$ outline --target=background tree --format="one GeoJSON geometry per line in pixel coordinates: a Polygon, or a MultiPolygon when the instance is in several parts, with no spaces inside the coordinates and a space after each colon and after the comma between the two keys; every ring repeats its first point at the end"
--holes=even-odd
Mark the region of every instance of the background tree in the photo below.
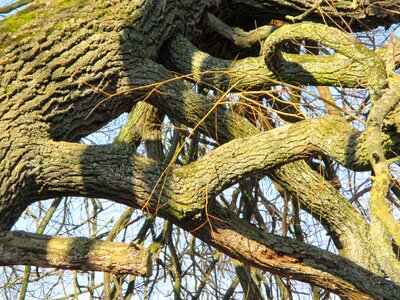
{"type": "Polygon", "coordinates": [[[2,265],[27,267],[4,268],[1,276],[5,283],[2,292],[9,299],[19,292],[20,297],[77,297],[83,293],[106,298],[152,297],[161,294],[179,299],[203,298],[291,299],[296,296],[327,300],[332,292],[346,299],[400,299],[400,264],[398,259],[400,191],[398,175],[400,76],[396,73],[400,60],[400,41],[395,34],[400,18],[398,1],[323,1],[191,0],[170,1],[132,0],[40,1],[20,1],[2,9],[2,13],[31,2],[24,10],[0,21],[0,231],[0,261],[2,265]],[[57,269],[71,269],[85,272],[63,273],[57,269]],[[56,268],[34,270],[31,266],[56,268]],[[32,232],[15,231],[24,228],[32,232]]]}

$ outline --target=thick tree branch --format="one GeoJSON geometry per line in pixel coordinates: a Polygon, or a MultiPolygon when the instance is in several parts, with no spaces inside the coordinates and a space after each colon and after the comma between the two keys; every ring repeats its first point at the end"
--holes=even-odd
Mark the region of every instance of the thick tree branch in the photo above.
{"type": "MultiPolygon", "coordinates": [[[[199,95],[179,79],[188,78],[223,87],[229,92],[237,88],[257,88],[276,84],[278,80],[297,82],[304,75],[303,83],[351,86],[380,86],[379,76],[371,80],[363,59],[370,56],[377,65],[381,58],[365,55],[365,49],[359,47],[361,55],[351,51],[345,55],[356,55],[358,63],[342,55],[321,57],[284,55],[286,70],[268,70],[262,57],[233,62],[215,59],[182,42],[184,55],[181,63],[177,58],[169,64],[184,73],[195,72],[199,74],[174,78],[172,73],[153,61],[161,51],[161,44],[177,32],[186,32],[190,37],[208,5],[217,1],[180,2],[180,6],[173,1],[119,1],[102,5],[95,1],[75,4],[71,1],[65,6],[50,11],[47,1],[37,1],[41,4],[33,8],[33,21],[21,24],[16,17],[0,24],[0,72],[1,170],[1,216],[5,221],[1,224],[6,229],[29,202],[61,195],[81,195],[106,198],[148,211],[170,220],[237,259],[270,271],[320,285],[348,298],[374,298],[395,299],[399,294],[398,287],[391,282],[383,280],[337,256],[289,239],[273,236],[260,231],[218,206],[212,197],[228,186],[255,172],[264,173],[282,165],[292,161],[318,154],[330,155],[345,165],[362,170],[371,168],[369,154],[365,150],[363,136],[344,121],[337,118],[324,118],[307,121],[227,144],[199,161],[182,168],[171,169],[155,161],[135,154],[130,144],[135,138],[111,145],[89,146],[63,142],[54,142],[49,139],[74,141],[100,127],[132,106],[133,102],[145,98],[162,112],[212,137],[219,143],[225,143],[233,138],[251,136],[257,131],[250,122],[220,104],[221,99],[199,95]],[[282,149],[284,135],[290,143],[282,149]],[[301,141],[293,141],[296,132],[301,141]]],[[[346,229],[358,231],[362,226],[358,219],[346,221],[342,227],[328,214],[325,227],[344,237],[346,229]]],[[[293,15],[309,10],[316,2],[307,1],[303,3],[284,1],[286,8],[278,13],[293,15]]],[[[275,1],[236,0],[229,3],[258,7],[261,13],[276,7],[275,1]]],[[[345,1],[336,5],[346,18],[367,11],[345,1]]],[[[321,10],[333,16],[336,9],[328,5],[314,10],[307,16],[313,18],[321,10]]],[[[398,146],[385,135],[383,139],[385,150],[397,150],[398,146]]],[[[309,176],[300,181],[304,190],[310,177],[317,184],[322,182],[309,176]]],[[[340,202],[333,204],[332,212],[338,209],[340,202]]],[[[345,217],[351,216],[350,209],[346,209],[345,217]]],[[[272,46],[281,43],[279,39],[272,42],[272,46]]],[[[384,51],[386,60],[391,51],[384,51]]]]}
{"type": "MultiPolygon", "coordinates": [[[[162,198],[168,198],[169,189],[168,184],[164,187],[156,185],[164,169],[163,165],[152,159],[136,154],[134,149],[126,143],[118,143],[107,145],[86,145],[74,143],[48,141],[35,146],[37,150],[35,155],[30,164],[32,173],[35,177],[35,185],[30,196],[34,200],[46,199],[50,196],[61,195],[67,195],[84,196],[109,199],[135,208],[142,208],[147,207],[153,211],[163,203],[158,203],[158,195],[163,191],[166,195],[162,198]]],[[[172,213],[173,202],[168,207],[168,213],[172,213]]],[[[177,210],[174,214],[179,214],[177,210]]]]}
{"type": "Polygon", "coordinates": [[[388,88],[380,99],[374,101],[367,122],[367,127],[365,131],[365,135],[368,142],[366,146],[370,155],[370,161],[374,172],[370,203],[372,218],[370,231],[372,238],[372,249],[376,252],[383,252],[383,255],[378,256],[381,264],[387,273],[392,277],[395,282],[400,282],[399,274],[400,270],[400,265],[391,248],[392,237],[397,246],[400,244],[400,226],[395,218],[391,213],[387,198],[389,191],[392,178],[389,168],[389,163],[385,156],[385,151],[383,146],[384,138],[382,131],[382,124],[387,115],[393,110],[400,100],[400,78],[398,74],[393,74],[390,79],[388,88]]]}
{"type": "Polygon", "coordinates": [[[273,70],[283,69],[289,66],[283,58],[281,52],[282,43],[292,40],[298,40],[307,39],[321,44],[332,49],[348,58],[362,64],[364,75],[367,79],[370,90],[377,95],[386,84],[386,69],[384,63],[374,52],[358,41],[352,36],[338,29],[326,26],[326,25],[302,22],[301,24],[287,25],[281,27],[270,35],[265,41],[263,50],[266,64],[273,70]]]}
{"type": "MultiPolygon", "coordinates": [[[[192,85],[182,80],[192,76],[183,76],[175,77],[173,73],[161,65],[150,60],[140,61],[138,67],[145,68],[146,72],[141,73],[141,80],[151,83],[149,88],[145,91],[151,91],[151,95],[148,96],[147,101],[169,116],[193,128],[196,128],[219,143],[224,143],[234,138],[250,136],[256,134],[258,131],[250,122],[223,105],[218,105],[218,101],[224,101],[224,99],[217,99],[211,96],[204,96],[195,92],[192,85]]],[[[128,91],[127,95],[135,95],[135,90],[128,91]]],[[[141,90],[139,85],[139,93],[143,93],[141,90]]]]}
{"type": "Polygon", "coordinates": [[[293,201],[298,201],[302,209],[314,216],[316,220],[319,220],[332,238],[340,254],[367,269],[374,272],[378,272],[378,265],[367,246],[370,242],[368,234],[369,230],[369,226],[356,210],[352,206],[335,188],[320,175],[316,172],[310,169],[308,165],[303,161],[299,161],[273,170],[267,174],[283,188],[285,192],[292,197],[293,201]]]}
{"type": "Polygon", "coordinates": [[[319,154],[329,155],[347,167],[360,170],[369,169],[368,155],[363,148],[362,135],[341,118],[327,116],[281,127],[252,137],[234,140],[218,148],[200,160],[183,167],[164,172],[165,166],[159,164],[155,161],[135,154],[130,146],[120,143],[113,145],[95,146],[58,142],[49,142],[38,145],[39,149],[32,158],[30,164],[37,186],[30,196],[37,200],[45,197],[69,194],[105,198],[132,205],[132,195],[137,207],[144,208],[147,202],[154,208],[160,204],[149,196],[162,191],[175,198],[175,201],[169,201],[167,207],[172,210],[176,209],[175,215],[187,210],[196,211],[203,208],[205,190],[208,189],[209,195],[217,195],[226,188],[255,173],[262,173],[293,161],[310,157],[319,154]],[[166,192],[171,188],[175,196],[166,192]],[[167,182],[162,187],[164,180],[164,175],[167,182]],[[40,194],[35,194],[37,188],[40,194]]]}
{"type": "MultiPolygon", "coordinates": [[[[371,268],[371,270],[377,270],[373,257],[370,256],[368,249],[363,246],[360,248],[366,250],[366,253],[361,253],[355,245],[354,240],[360,241],[362,245],[367,244],[366,230],[365,225],[359,217],[355,217],[355,211],[349,207],[350,211],[342,208],[349,206],[342,203],[337,203],[333,199],[337,192],[332,193],[333,187],[328,187],[329,183],[318,180],[312,175],[305,178],[298,175],[296,167],[298,163],[284,167],[285,172],[280,172],[281,175],[275,177],[276,171],[272,171],[272,176],[279,179],[280,183],[289,190],[297,197],[300,190],[306,191],[303,198],[300,192],[300,199],[304,200],[303,205],[316,216],[316,219],[321,220],[326,227],[328,231],[335,235],[342,244],[338,248],[345,247],[341,252],[364,266],[371,268]],[[329,204],[319,205],[309,200],[312,199],[330,199],[329,204]],[[336,211],[343,213],[343,219],[347,222],[343,222],[333,213],[336,211]],[[322,190],[309,189],[310,185],[314,187],[326,186],[322,190]],[[317,194],[313,196],[308,195],[311,190],[317,194]],[[349,232],[355,235],[353,239],[349,237],[349,232]],[[292,181],[297,178],[296,182],[292,181]]],[[[207,107],[207,102],[200,102],[206,100],[194,94],[194,98],[190,97],[174,98],[177,103],[178,107],[196,107],[193,103],[197,103],[197,107],[203,107],[207,107]],[[196,102],[192,101],[197,98],[196,102]]],[[[225,141],[233,138],[228,134],[233,130],[225,129],[231,126],[230,119],[226,118],[218,119],[218,124],[220,132],[220,141],[225,141]]],[[[202,113],[194,114],[190,111],[191,120],[187,119],[188,115],[182,115],[178,116],[178,120],[189,125],[201,121],[202,113]]],[[[206,127],[200,127],[205,134],[209,134],[206,128],[212,124],[215,124],[214,113],[211,113],[206,127]]],[[[204,178],[211,178],[209,174],[215,174],[215,170],[209,165],[206,169],[211,168],[209,173],[204,178]]],[[[306,173],[308,166],[301,164],[300,169],[306,173]]],[[[250,126],[246,131],[250,132],[251,124],[244,125],[245,126],[250,126]]],[[[240,128],[236,126],[234,131],[239,132],[240,128]]],[[[202,168],[198,168],[199,172],[203,173],[202,168]]],[[[331,128],[337,128],[334,124],[331,128]]],[[[315,139],[320,140],[321,136],[315,139]]],[[[349,127],[350,131],[355,131],[349,127]]],[[[367,156],[363,157],[368,160],[367,156]]],[[[236,174],[237,170],[232,173],[236,174]]],[[[349,126],[345,123],[345,127],[349,126]]]]}
{"type": "Polygon", "coordinates": [[[14,231],[0,234],[0,246],[1,252],[0,261],[0,265],[29,265],[41,267],[68,269],[74,269],[86,271],[104,271],[116,274],[133,274],[143,276],[149,276],[151,263],[151,256],[148,250],[139,245],[108,242],[85,238],[77,238],[53,237],[45,235],[14,231]]]}
{"type": "Polygon", "coordinates": [[[240,219],[233,213],[226,209],[217,207],[210,211],[212,217],[209,222],[199,227],[197,222],[180,223],[180,226],[187,230],[191,230],[194,235],[206,242],[211,244],[230,256],[262,269],[288,277],[325,287],[347,299],[396,299],[400,292],[400,287],[385,279],[375,275],[342,257],[306,244],[291,239],[273,235],[260,230],[240,219]]]}
{"type": "MultiPolygon", "coordinates": [[[[353,218],[345,214],[343,218],[350,222],[341,222],[336,218],[330,219],[329,216],[332,215],[336,208],[340,210],[340,204],[335,205],[333,201],[332,203],[333,207],[325,213],[317,209],[315,210],[311,209],[315,214],[319,215],[317,218],[322,220],[328,230],[333,230],[338,235],[338,239],[342,241],[345,246],[343,250],[343,254],[347,255],[361,264],[374,270],[377,270],[376,260],[368,253],[368,249],[364,247],[368,242],[367,234],[364,222],[358,222],[361,218],[353,218]],[[357,240],[361,242],[361,247],[366,250],[365,253],[360,253],[356,248],[353,239],[347,239],[347,232],[351,232],[354,233],[357,240]]],[[[214,75],[221,78],[221,83],[228,79],[224,76],[223,72],[207,73],[207,72],[199,76],[203,76],[202,80],[214,83],[213,79],[210,80],[214,75]]],[[[205,59],[202,59],[200,54],[199,60],[191,60],[194,64],[200,66],[203,61],[205,66],[209,56],[204,54],[205,59]]],[[[309,203],[309,198],[304,198],[304,201],[309,203]]],[[[320,186],[317,182],[314,186],[320,186]]],[[[292,186],[288,184],[286,186],[290,188],[292,186]]],[[[321,194],[317,198],[323,197],[321,194]]],[[[309,204],[309,205],[305,207],[313,207],[309,204]]],[[[194,74],[195,78],[197,75],[195,72],[194,74]]],[[[191,67],[188,62],[189,69],[191,67]]],[[[380,256],[377,252],[376,256],[380,256]]],[[[292,175],[295,177],[299,175],[292,175]]],[[[211,65],[208,67],[212,68],[211,65]]]]}
{"type": "Polygon", "coordinates": [[[218,148],[198,161],[173,171],[175,175],[185,178],[188,173],[197,178],[196,187],[208,187],[210,195],[216,196],[229,186],[247,177],[251,174],[263,173],[281,165],[297,160],[319,155],[326,155],[336,160],[348,168],[359,170],[366,170],[370,169],[368,154],[365,150],[364,142],[361,138],[362,134],[341,118],[330,116],[302,121],[294,124],[284,126],[252,137],[234,140],[218,148]]]}
{"type": "MultiPolygon", "coordinates": [[[[333,233],[343,245],[338,245],[339,248],[344,247],[342,251],[343,254],[364,266],[371,268],[371,270],[377,270],[376,264],[365,246],[367,242],[367,234],[365,224],[346,201],[338,203],[336,201],[337,192],[324,181],[316,180],[315,175],[311,175],[307,177],[299,176],[298,168],[302,169],[302,173],[306,172],[309,167],[304,164],[299,163],[291,164],[284,167],[284,171],[277,170],[272,172],[272,176],[279,179],[279,183],[291,191],[296,197],[300,197],[300,200],[306,209],[315,215],[317,220],[322,220],[328,231],[333,233]],[[321,204],[310,202],[310,199],[316,200],[321,199],[326,199],[327,203],[321,204]],[[341,212],[343,215],[343,219],[337,217],[334,212],[341,212]],[[362,242],[359,249],[354,242],[356,240],[362,242]],[[354,238],[349,237],[349,233],[355,234],[354,238]],[[360,249],[366,249],[365,253],[359,250],[360,249]],[[312,191],[315,195],[308,195],[312,191]],[[310,189],[310,185],[315,188],[310,189]],[[299,191],[304,191],[304,194],[299,191]]],[[[224,129],[230,126],[229,119],[219,119],[218,123],[221,133],[231,131],[224,129]]],[[[180,106],[187,107],[195,107],[189,102],[193,99],[189,97],[179,99],[175,99],[189,103],[180,106]]],[[[193,124],[194,118],[188,122],[183,115],[179,120],[187,124],[193,124]]],[[[214,123],[214,114],[210,114],[210,123],[214,123]]],[[[200,107],[204,107],[205,103],[198,102],[200,107]]],[[[196,122],[200,122],[201,114],[199,114],[196,122]]],[[[232,137],[224,135],[225,139],[231,139],[232,137]]],[[[209,172],[214,175],[214,169],[209,172]]],[[[209,132],[205,131],[206,135],[209,132]]]]}
{"type": "MultiPolygon", "coordinates": [[[[215,246],[231,256],[258,267],[325,287],[347,297],[356,299],[354,295],[362,291],[372,295],[379,292],[370,290],[375,288],[367,282],[357,282],[359,276],[370,276],[366,271],[332,254],[301,243],[296,243],[292,240],[274,236],[262,232],[235,217],[228,211],[218,209],[209,211],[213,216],[223,219],[221,222],[209,216],[213,229],[210,229],[202,214],[187,219],[190,215],[182,210],[178,212],[177,207],[189,209],[192,213],[195,205],[201,211],[208,195],[204,192],[206,187],[198,186],[194,194],[188,196],[182,188],[181,178],[175,174],[166,180],[161,190],[155,194],[163,193],[162,198],[156,197],[148,203],[146,197],[151,195],[153,185],[156,180],[155,176],[160,176],[160,169],[154,166],[154,161],[147,161],[142,158],[131,158],[127,160],[128,155],[127,148],[110,148],[102,146],[73,145],[65,143],[56,143],[57,151],[53,148],[49,148],[48,153],[53,154],[40,164],[47,167],[51,161],[50,174],[55,177],[46,179],[46,170],[42,170],[42,179],[46,184],[43,191],[46,196],[56,191],[56,186],[50,186],[56,177],[58,188],[66,187],[69,183],[69,189],[64,191],[70,195],[73,189],[87,195],[102,197],[110,197],[114,200],[112,188],[119,191],[120,201],[134,207],[145,206],[150,213],[156,213],[169,219],[186,230],[192,231],[195,235],[215,246]],[[183,200],[196,201],[184,206],[183,200]],[[180,194],[179,202],[172,195],[180,194]],[[115,155],[119,149],[122,155],[115,155]],[[165,197],[166,201],[160,202],[165,197]]],[[[392,293],[396,287],[375,277],[369,277],[369,280],[377,280],[381,286],[379,294],[392,293]]]]}
{"type": "MultiPolygon", "coordinates": [[[[53,139],[60,140],[75,141],[97,130],[122,113],[130,110],[136,101],[146,94],[146,90],[136,91],[135,95],[123,92],[133,87],[144,86],[150,83],[140,78],[147,70],[140,66],[143,59],[155,58],[164,40],[168,38],[171,31],[183,26],[182,20],[197,22],[207,5],[207,1],[197,1],[192,10],[170,3],[146,1],[120,1],[109,6],[103,0],[104,6],[93,0],[84,2],[75,0],[67,3],[43,1],[37,1],[27,10],[0,21],[0,118],[4,121],[12,119],[15,126],[19,124],[14,114],[21,108],[35,107],[31,113],[38,121],[45,122],[49,125],[48,131],[53,139]],[[152,31],[153,27],[148,27],[148,22],[154,22],[159,30],[152,31]],[[168,12],[172,19],[162,17],[168,12]],[[111,95],[115,95],[111,99],[103,100],[111,95]]],[[[155,77],[151,82],[161,81],[167,78],[155,77]]]]}
{"type": "MultiPolygon", "coordinates": [[[[273,69],[269,68],[262,57],[250,57],[232,61],[219,59],[200,51],[182,36],[179,35],[168,41],[162,54],[166,65],[175,70],[184,74],[191,74],[190,78],[200,82],[226,89],[230,85],[244,89],[262,89],[269,86],[273,86],[281,82],[292,84],[304,84],[324,86],[363,87],[367,85],[369,74],[364,66],[364,60],[357,61],[340,54],[322,56],[281,53],[286,64],[282,65],[276,64],[273,69]]],[[[382,49],[371,55],[378,55],[381,59],[386,60],[388,55],[386,50],[382,49]]],[[[400,42],[395,44],[396,59],[400,63],[400,42]]]]}

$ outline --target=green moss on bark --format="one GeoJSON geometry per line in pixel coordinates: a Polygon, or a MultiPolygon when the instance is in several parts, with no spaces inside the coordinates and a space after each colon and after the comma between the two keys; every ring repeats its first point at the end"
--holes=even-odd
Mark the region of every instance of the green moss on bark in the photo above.
{"type": "MultiPolygon", "coordinates": [[[[4,50],[10,45],[30,36],[34,36],[42,32],[43,23],[50,19],[60,19],[59,25],[64,21],[64,18],[60,18],[59,16],[73,13],[74,17],[78,13],[81,7],[86,3],[90,3],[90,1],[75,0],[64,1],[60,0],[54,3],[50,9],[43,1],[39,1],[28,6],[15,14],[0,21],[0,56],[5,55],[4,50]]],[[[53,28],[53,30],[58,27],[57,24],[53,28]]]]}

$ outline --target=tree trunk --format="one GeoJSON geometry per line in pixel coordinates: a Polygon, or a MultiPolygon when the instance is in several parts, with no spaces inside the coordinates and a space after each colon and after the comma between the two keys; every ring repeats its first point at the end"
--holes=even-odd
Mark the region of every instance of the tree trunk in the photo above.
{"type": "MultiPolygon", "coordinates": [[[[251,121],[221,103],[223,98],[197,93],[184,79],[217,89],[224,95],[243,90],[257,90],[278,84],[277,79],[289,83],[369,88],[374,102],[385,97],[386,87],[395,101],[399,97],[397,76],[385,71],[389,62],[400,63],[400,41],[396,40],[388,47],[372,51],[345,33],[320,24],[301,23],[271,30],[259,50],[261,56],[230,60],[233,52],[223,50],[222,42],[209,49],[213,40],[205,32],[211,28],[209,13],[220,12],[221,20],[230,21],[238,13],[237,24],[249,27],[249,17],[264,17],[262,27],[274,19],[325,21],[320,14],[330,16],[330,22],[347,22],[356,17],[359,22],[347,31],[391,24],[400,20],[395,4],[367,3],[361,6],[357,1],[342,1],[316,7],[314,1],[201,0],[161,1],[144,0],[124,1],[99,0],[51,1],[37,0],[23,11],[0,22],[0,207],[0,231],[9,231],[27,206],[36,201],[64,196],[83,196],[105,198],[167,219],[235,259],[255,267],[322,287],[349,299],[399,299],[400,287],[381,276],[379,254],[369,249],[369,225],[333,187],[301,160],[318,156],[328,156],[350,170],[373,171],[378,163],[370,152],[370,135],[353,128],[344,117],[327,116],[306,120],[261,133],[251,121]],[[340,253],[348,259],[288,238],[273,235],[253,226],[219,204],[216,197],[227,188],[250,176],[265,175],[269,176],[307,211],[319,219],[333,238],[340,253]],[[164,155],[160,144],[149,145],[149,158],[138,154],[133,146],[139,138],[125,129],[114,144],[106,145],[82,145],[77,142],[143,101],[153,105],[149,118],[166,115],[204,134],[221,146],[201,159],[178,168],[159,158],[164,155]],[[314,40],[337,51],[336,55],[316,56],[281,53],[282,45],[293,39],[314,40]],[[200,51],[191,41],[207,52],[200,51]],[[224,59],[214,57],[209,54],[217,54],[224,59]],[[185,74],[178,77],[174,71],[185,74]]],[[[392,105],[383,118],[386,124],[378,134],[383,155],[379,156],[379,162],[393,158],[400,150],[398,106],[392,105]]],[[[53,262],[37,262],[27,257],[25,263],[52,266],[78,268],[75,262],[57,265],[53,262]]],[[[103,268],[91,265],[86,255],[81,269],[112,270],[113,264],[103,268]]],[[[9,233],[2,236],[6,242],[14,236],[9,233]]],[[[224,35],[234,41],[237,37],[229,32],[224,35]]],[[[90,244],[85,255],[96,248],[90,244]]],[[[347,118],[360,119],[347,112],[347,118]]]]}

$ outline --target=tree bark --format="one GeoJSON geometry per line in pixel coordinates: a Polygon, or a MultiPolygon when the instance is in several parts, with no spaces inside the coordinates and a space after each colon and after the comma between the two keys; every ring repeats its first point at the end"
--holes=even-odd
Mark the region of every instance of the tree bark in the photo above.
{"type": "MultiPolygon", "coordinates": [[[[394,90],[398,81],[386,67],[393,59],[398,66],[400,59],[399,40],[394,41],[392,46],[371,51],[347,35],[320,25],[297,24],[274,31],[261,46],[263,55],[231,61],[213,57],[197,49],[189,40],[203,47],[208,44],[202,40],[208,12],[218,11],[228,19],[232,12],[247,11],[240,16],[265,16],[274,11],[274,17],[282,19],[292,16],[307,20],[322,21],[321,14],[332,16],[332,21],[347,21],[358,16],[367,25],[385,25],[400,20],[393,3],[366,3],[363,7],[353,1],[340,1],[331,6],[324,2],[317,6],[309,1],[259,1],[255,0],[211,1],[155,1],[147,0],[125,1],[42,1],[38,0],[26,10],[0,22],[0,218],[0,230],[8,232],[26,207],[33,202],[60,196],[85,196],[105,198],[167,219],[232,257],[255,267],[300,280],[328,289],[347,299],[398,299],[400,294],[400,286],[377,275],[379,261],[376,250],[369,258],[365,248],[359,258],[356,251],[368,243],[368,225],[343,198],[330,187],[308,191],[310,183],[319,187],[330,184],[299,160],[320,155],[334,159],[349,169],[371,171],[375,165],[369,151],[369,135],[354,128],[344,118],[328,116],[306,120],[261,133],[249,120],[222,104],[223,98],[198,93],[183,79],[220,89],[223,96],[246,89],[253,90],[283,83],[292,83],[369,88],[374,102],[379,100],[387,84],[394,90]],[[268,234],[240,219],[232,212],[220,206],[215,197],[228,187],[255,174],[268,175],[299,200],[305,209],[319,218],[347,259],[291,239],[268,234]],[[150,158],[137,154],[133,146],[141,137],[122,133],[116,143],[108,145],[84,145],[77,143],[79,139],[97,130],[121,114],[130,110],[140,101],[150,103],[159,114],[164,114],[206,135],[222,145],[199,160],[182,167],[175,167],[158,159],[163,154],[160,148],[151,150],[150,158]],[[317,40],[316,29],[327,30],[319,42],[336,50],[341,54],[322,56],[282,54],[280,46],[292,38],[317,40]],[[304,178],[296,178],[302,171],[304,167],[304,178]]],[[[400,152],[398,106],[393,106],[378,129],[382,162],[400,152]]],[[[88,259],[64,253],[58,265],[41,257],[39,263],[28,257],[25,263],[77,268],[110,271],[125,273],[126,269],[117,270],[113,262],[102,268],[88,259]]],[[[3,234],[5,244],[14,234],[3,234]]],[[[43,249],[49,238],[41,236],[43,249]]],[[[359,23],[353,26],[356,31],[364,26],[359,23]]],[[[125,244],[122,251],[131,251],[125,244]]],[[[143,271],[144,265],[134,266],[143,271]]],[[[27,241],[32,237],[24,234],[27,241]]],[[[12,253],[3,248],[3,253],[12,253]]]]}
{"type": "Polygon", "coordinates": [[[1,265],[33,265],[41,267],[45,267],[65,269],[72,269],[86,271],[105,271],[117,274],[133,274],[143,276],[149,276],[151,269],[151,253],[145,248],[139,245],[108,242],[85,238],[52,237],[47,235],[29,233],[17,231],[0,234],[0,247],[1,251],[0,262],[1,265]]]}

